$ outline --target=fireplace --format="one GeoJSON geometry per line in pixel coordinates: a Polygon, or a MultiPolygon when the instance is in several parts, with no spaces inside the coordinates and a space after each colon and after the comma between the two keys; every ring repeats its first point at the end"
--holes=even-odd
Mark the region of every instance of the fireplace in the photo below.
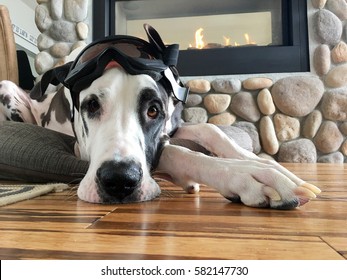
{"type": "Polygon", "coordinates": [[[93,2],[94,18],[105,20],[94,20],[93,33],[94,39],[114,34],[125,34],[144,37],[143,23],[147,22],[156,28],[167,43],[180,43],[180,56],[178,64],[178,68],[182,76],[196,76],[267,73],[302,72],[309,71],[309,61],[306,1],[298,0],[220,0],[216,1],[204,0],[137,0],[133,1],[115,0],[99,0],[93,2]]]}

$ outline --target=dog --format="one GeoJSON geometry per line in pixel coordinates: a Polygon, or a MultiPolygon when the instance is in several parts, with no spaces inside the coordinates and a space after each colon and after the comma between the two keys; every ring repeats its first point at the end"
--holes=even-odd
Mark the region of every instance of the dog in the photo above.
{"type": "MultiPolygon", "coordinates": [[[[101,70],[96,68],[84,73],[85,68],[81,68],[72,75],[73,67],[81,54],[71,63],[47,72],[29,95],[10,81],[0,82],[0,120],[20,121],[34,124],[75,136],[76,140],[75,155],[90,162],[88,170],[79,185],[77,193],[80,199],[92,203],[128,203],[152,200],[160,195],[160,188],[151,174],[155,174],[180,186],[188,193],[198,193],[200,183],[214,188],[223,196],[233,202],[239,202],[252,207],[268,207],[276,209],[293,209],[306,203],[321,192],[317,187],[305,182],[273,160],[260,158],[251,152],[242,148],[216,126],[209,124],[181,125],[181,115],[183,103],[172,88],[177,86],[178,76],[173,63],[168,67],[162,63],[154,66],[137,66],[131,58],[119,56],[118,46],[112,46],[111,53],[98,57],[98,63],[93,66],[103,64],[101,70]],[[179,139],[188,140],[207,150],[209,154],[189,149],[186,146],[171,144],[179,139]],[[82,89],[76,89],[77,82],[71,86],[67,81],[73,79],[76,74],[79,81],[83,80],[82,89]],[[159,72],[167,78],[165,83],[155,75],[159,72]],[[170,69],[169,73],[163,74],[163,69],[170,69]],[[52,83],[59,85],[52,88],[52,83]],[[64,78],[53,81],[60,76],[64,78]]],[[[155,30],[149,26],[145,27],[151,44],[162,50],[166,48],[155,30]]],[[[135,39],[131,44],[137,44],[135,39]]],[[[95,46],[104,45],[99,43],[95,46]]]]}

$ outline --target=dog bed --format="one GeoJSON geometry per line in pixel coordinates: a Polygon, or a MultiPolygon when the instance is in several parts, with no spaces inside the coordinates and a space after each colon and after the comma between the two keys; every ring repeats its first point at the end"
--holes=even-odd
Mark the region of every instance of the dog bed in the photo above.
{"type": "MultiPolygon", "coordinates": [[[[88,168],[88,162],[78,159],[74,154],[74,147],[75,139],[67,135],[27,123],[5,121],[0,123],[0,180],[7,180],[24,181],[32,183],[46,183],[50,182],[71,183],[77,183],[82,179],[88,168]]],[[[229,136],[233,138],[237,143],[248,150],[252,150],[252,141],[249,135],[239,128],[229,126],[220,128],[229,136]]],[[[191,141],[183,141],[176,139],[171,144],[184,146],[192,150],[204,152],[202,147],[191,141]]]]}
{"type": "Polygon", "coordinates": [[[74,156],[74,147],[75,139],[67,135],[26,123],[4,121],[0,123],[0,180],[20,180],[35,183],[55,182],[76,183],[82,179],[88,168],[88,162],[80,160],[74,156]]]}

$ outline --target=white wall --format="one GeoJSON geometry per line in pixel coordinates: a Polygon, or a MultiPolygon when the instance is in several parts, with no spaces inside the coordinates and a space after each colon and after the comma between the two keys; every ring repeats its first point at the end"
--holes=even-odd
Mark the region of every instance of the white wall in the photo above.
{"type": "MultiPolygon", "coordinates": [[[[32,36],[35,40],[40,33],[36,26],[35,21],[35,12],[36,0],[1,0],[1,4],[6,6],[9,10],[12,23],[27,33],[29,37],[32,36]]],[[[15,33],[15,38],[16,44],[28,51],[33,55],[35,55],[39,52],[36,46],[33,42],[30,42],[19,35],[15,33]]]]}

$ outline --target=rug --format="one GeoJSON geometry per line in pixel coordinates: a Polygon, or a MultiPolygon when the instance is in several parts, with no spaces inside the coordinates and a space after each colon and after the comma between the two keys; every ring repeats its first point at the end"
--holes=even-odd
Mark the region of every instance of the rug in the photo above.
{"type": "Polygon", "coordinates": [[[66,184],[62,184],[46,184],[42,185],[32,184],[8,185],[0,185],[0,206],[11,204],[21,201],[30,199],[52,192],[60,192],[70,187],[66,184]]]}

